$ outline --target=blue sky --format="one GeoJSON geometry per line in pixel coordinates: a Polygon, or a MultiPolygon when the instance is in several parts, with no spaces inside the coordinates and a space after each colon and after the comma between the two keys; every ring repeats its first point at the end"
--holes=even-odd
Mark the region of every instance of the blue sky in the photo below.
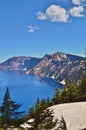
{"type": "Polygon", "coordinates": [[[0,0],[0,61],[2,61],[14,56],[30,56],[41,57],[45,55],[46,54],[50,54],[58,51],[61,52],[68,53],[76,55],[84,56],[84,52],[86,45],[86,0],[30,0],[0,0]]]}

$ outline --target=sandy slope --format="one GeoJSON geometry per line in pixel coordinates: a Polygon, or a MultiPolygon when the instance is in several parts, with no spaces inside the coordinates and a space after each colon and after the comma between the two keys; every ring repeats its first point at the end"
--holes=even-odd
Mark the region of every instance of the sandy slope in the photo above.
{"type": "Polygon", "coordinates": [[[55,118],[56,118],[60,119],[61,117],[62,116],[63,116],[66,122],[66,123],[68,130],[80,130],[84,128],[86,128],[86,102],[80,102],[78,103],[69,103],[52,106],[51,108],[54,109],[55,114],[55,118]]]}

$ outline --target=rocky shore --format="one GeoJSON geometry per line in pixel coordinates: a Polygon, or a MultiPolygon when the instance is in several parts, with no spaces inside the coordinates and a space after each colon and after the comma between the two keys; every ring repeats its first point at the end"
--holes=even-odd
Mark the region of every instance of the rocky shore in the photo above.
{"type": "Polygon", "coordinates": [[[80,102],[76,103],[68,103],[52,106],[51,108],[54,110],[55,118],[61,119],[61,116],[63,116],[66,122],[67,128],[69,130],[80,130],[85,129],[86,130],[85,127],[86,129],[86,102],[80,102]]]}

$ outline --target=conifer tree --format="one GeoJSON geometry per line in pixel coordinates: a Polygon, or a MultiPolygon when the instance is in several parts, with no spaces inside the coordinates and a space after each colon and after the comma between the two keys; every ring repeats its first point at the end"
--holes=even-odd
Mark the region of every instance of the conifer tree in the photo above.
{"type": "Polygon", "coordinates": [[[62,103],[61,94],[61,92],[57,89],[59,88],[56,88],[55,93],[53,96],[52,101],[54,106],[56,104],[62,103]]]}
{"type": "Polygon", "coordinates": [[[85,100],[86,102],[86,73],[85,73],[78,88],[79,90],[79,100],[85,100]]]}
{"type": "Polygon", "coordinates": [[[24,112],[19,112],[18,109],[19,109],[21,105],[16,103],[16,102],[11,99],[9,89],[8,87],[6,90],[6,92],[4,96],[2,106],[0,106],[0,111],[2,119],[2,125],[4,130],[8,130],[6,129],[8,128],[12,125],[16,125],[16,124],[21,117],[24,112]]]}
{"type": "Polygon", "coordinates": [[[40,110],[43,108],[38,108],[40,109],[36,111],[34,118],[32,122],[28,122],[29,125],[31,125],[31,128],[28,128],[28,130],[50,130],[56,126],[57,122],[57,120],[53,120],[54,117],[53,110],[47,109],[43,111],[40,110]]]}
{"type": "Polygon", "coordinates": [[[29,117],[30,117],[28,122],[29,126],[28,130],[53,130],[51,129],[58,130],[67,130],[67,128],[65,120],[64,121],[63,115],[61,119],[62,120],[54,119],[54,111],[49,108],[45,108],[45,102],[46,101],[42,100],[40,102],[39,97],[36,102],[36,103],[35,107],[31,107],[29,113],[29,117]]]}
{"type": "Polygon", "coordinates": [[[31,118],[28,118],[34,120],[32,122],[28,122],[29,125],[31,125],[31,128],[28,128],[28,130],[49,130],[54,127],[55,127],[55,126],[57,122],[57,120],[53,120],[54,117],[53,110],[47,109],[48,105],[47,106],[47,101],[44,99],[43,98],[40,102],[39,97],[36,102],[36,103],[35,107],[31,107],[29,113],[29,117],[31,118]]]}
{"type": "Polygon", "coordinates": [[[78,97],[77,85],[76,85],[73,83],[72,82],[69,78],[66,83],[65,87],[62,92],[62,101],[65,102],[72,102],[77,101],[78,97]]]}

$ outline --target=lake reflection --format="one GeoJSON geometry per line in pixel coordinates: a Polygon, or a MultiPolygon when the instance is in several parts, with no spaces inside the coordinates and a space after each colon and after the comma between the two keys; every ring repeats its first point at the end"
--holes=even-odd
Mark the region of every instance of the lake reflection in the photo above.
{"type": "Polygon", "coordinates": [[[14,100],[18,103],[21,103],[22,105],[21,109],[23,110],[27,110],[28,111],[30,106],[34,105],[37,98],[39,97],[40,99],[50,97],[54,94],[55,88],[55,87],[59,86],[59,89],[63,87],[62,86],[56,82],[55,82],[52,80],[47,78],[43,78],[35,76],[27,75],[23,73],[7,71],[0,71],[0,105],[1,105],[5,91],[7,86],[9,87],[11,96],[13,100],[14,100]]]}

